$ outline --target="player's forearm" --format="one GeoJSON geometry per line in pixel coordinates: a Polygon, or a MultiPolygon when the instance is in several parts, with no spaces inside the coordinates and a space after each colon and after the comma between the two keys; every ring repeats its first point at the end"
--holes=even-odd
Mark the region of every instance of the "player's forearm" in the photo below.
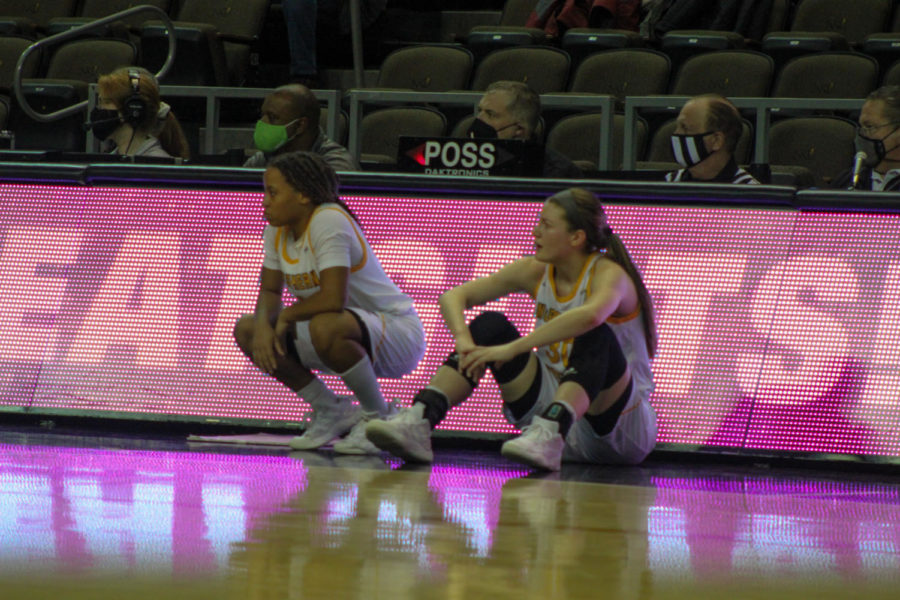
{"type": "Polygon", "coordinates": [[[342,298],[326,294],[320,291],[303,299],[299,299],[289,306],[285,307],[280,314],[281,319],[288,322],[296,322],[309,320],[317,314],[326,313],[337,313],[342,312],[345,308],[345,303],[342,298]]]}
{"type": "Polygon", "coordinates": [[[603,320],[595,312],[584,307],[580,307],[562,313],[550,321],[539,326],[527,335],[520,338],[516,343],[520,344],[522,352],[535,348],[558,342],[576,337],[602,324],[603,320]]]}
{"type": "Polygon", "coordinates": [[[456,341],[463,342],[472,343],[471,335],[467,324],[465,318],[466,301],[464,296],[458,288],[453,288],[440,296],[439,301],[440,310],[445,324],[448,330],[456,341]]]}
{"type": "Polygon", "coordinates": [[[276,316],[282,309],[281,295],[267,290],[260,290],[258,297],[254,314],[258,323],[272,324],[276,316]]]}

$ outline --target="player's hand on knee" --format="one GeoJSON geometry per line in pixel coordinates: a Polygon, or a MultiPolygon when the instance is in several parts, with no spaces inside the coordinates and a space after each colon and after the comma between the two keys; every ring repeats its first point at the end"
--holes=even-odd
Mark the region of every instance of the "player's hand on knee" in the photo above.
{"type": "Polygon", "coordinates": [[[259,327],[254,332],[252,347],[252,359],[255,364],[266,373],[272,374],[277,367],[275,330],[269,327],[259,327]]]}
{"type": "Polygon", "coordinates": [[[473,378],[477,375],[482,375],[489,364],[493,364],[497,368],[517,356],[515,348],[512,344],[502,344],[493,346],[482,346],[477,348],[460,359],[460,366],[462,370],[468,377],[473,378]]]}
{"type": "Polygon", "coordinates": [[[465,353],[460,353],[459,368],[460,372],[473,381],[477,381],[483,376],[487,366],[487,362],[483,358],[488,347],[477,346],[465,353]]]}
{"type": "Polygon", "coordinates": [[[293,324],[289,322],[280,315],[276,322],[274,330],[274,346],[275,350],[279,355],[284,356],[285,352],[287,334],[292,325],[293,324]]]}

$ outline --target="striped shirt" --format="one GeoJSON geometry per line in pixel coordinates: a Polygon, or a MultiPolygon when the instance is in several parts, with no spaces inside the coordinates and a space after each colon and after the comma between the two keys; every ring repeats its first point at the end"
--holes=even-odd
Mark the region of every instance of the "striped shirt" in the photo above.
{"type": "Polygon", "coordinates": [[[680,169],[666,174],[665,179],[668,182],[690,182],[713,183],[750,184],[759,184],[760,182],[744,169],[737,166],[732,158],[726,165],[714,178],[707,180],[697,180],[693,178],[688,169],[680,169]]]}

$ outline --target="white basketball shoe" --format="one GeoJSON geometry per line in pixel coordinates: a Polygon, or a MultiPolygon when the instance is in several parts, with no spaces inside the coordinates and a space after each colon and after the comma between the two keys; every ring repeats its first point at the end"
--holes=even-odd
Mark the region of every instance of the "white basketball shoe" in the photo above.
{"type": "Polygon", "coordinates": [[[353,396],[338,396],[337,402],[315,407],[311,421],[302,435],[295,437],[290,441],[290,447],[296,450],[308,450],[318,448],[345,434],[355,426],[362,418],[362,412],[359,406],[353,403],[353,396]]]}
{"type": "Polygon", "coordinates": [[[397,414],[399,408],[393,400],[387,403],[388,413],[382,417],[376,414],[369,414],[363,413],[363,417],[354,425],[347,436],[333,444],[333,448],[336,453],[354,455],[365,455],[372,454],[376,455],[381,453],[381,449],[368,440],[366,436],[366,429],[368,424],[377,420],[389,418],[397,414]]]}
{"type": "Polygon", "coordinates": [[[379,448],[386,451],[407,461],[427,463],[433,462],[433,453],[431,443],[431,427],[428,420],[424,418],[424,404],[416,403],[410,407],[401,409],[397,414],[387,420],[373,420],[366,425],[365,434],[369,441],[379,448]]]}
{"type": "Polygon", "coordinates": [[[501,454],[514,461],[538,468],[553,471],[559,471],[561,467],[562,452],[565,444],[565,440],[559,431],[559,423],[537,416],[532,419],[531,424],[525,427],[521,435],[504,443],[501,448],[501,454]]]}

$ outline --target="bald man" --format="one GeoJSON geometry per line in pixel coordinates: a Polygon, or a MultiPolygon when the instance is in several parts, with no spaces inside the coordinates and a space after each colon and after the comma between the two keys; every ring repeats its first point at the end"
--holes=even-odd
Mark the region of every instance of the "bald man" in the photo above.
{"type": "Polygon", "coordinates": [[[692,98],[684,105],[677,118],[675,131],[671,138],[673,153],[676,160],[683,168],[666,174],[666,182],[690,182],[760,184],[755,178],[735,163],[734,153],[743,128],[741,118],[735,106],[723,96],[709,94],[692,98]]]}
{"type": "Polygon", "coordinates": [[[320,126],[320,105],[314,94],[302,84],[290,84],[277,88],[264,99],[261,110],[261,115],[254,132],[254,143],[259,151],[248,159],[243,166],[254,168],[264,168],[271,158],[282,153],[297,151],[309,151],[318,154],[337,171],[359,171],[360,167],[350,154],[344,147],[328,138],[320,126]]]}

